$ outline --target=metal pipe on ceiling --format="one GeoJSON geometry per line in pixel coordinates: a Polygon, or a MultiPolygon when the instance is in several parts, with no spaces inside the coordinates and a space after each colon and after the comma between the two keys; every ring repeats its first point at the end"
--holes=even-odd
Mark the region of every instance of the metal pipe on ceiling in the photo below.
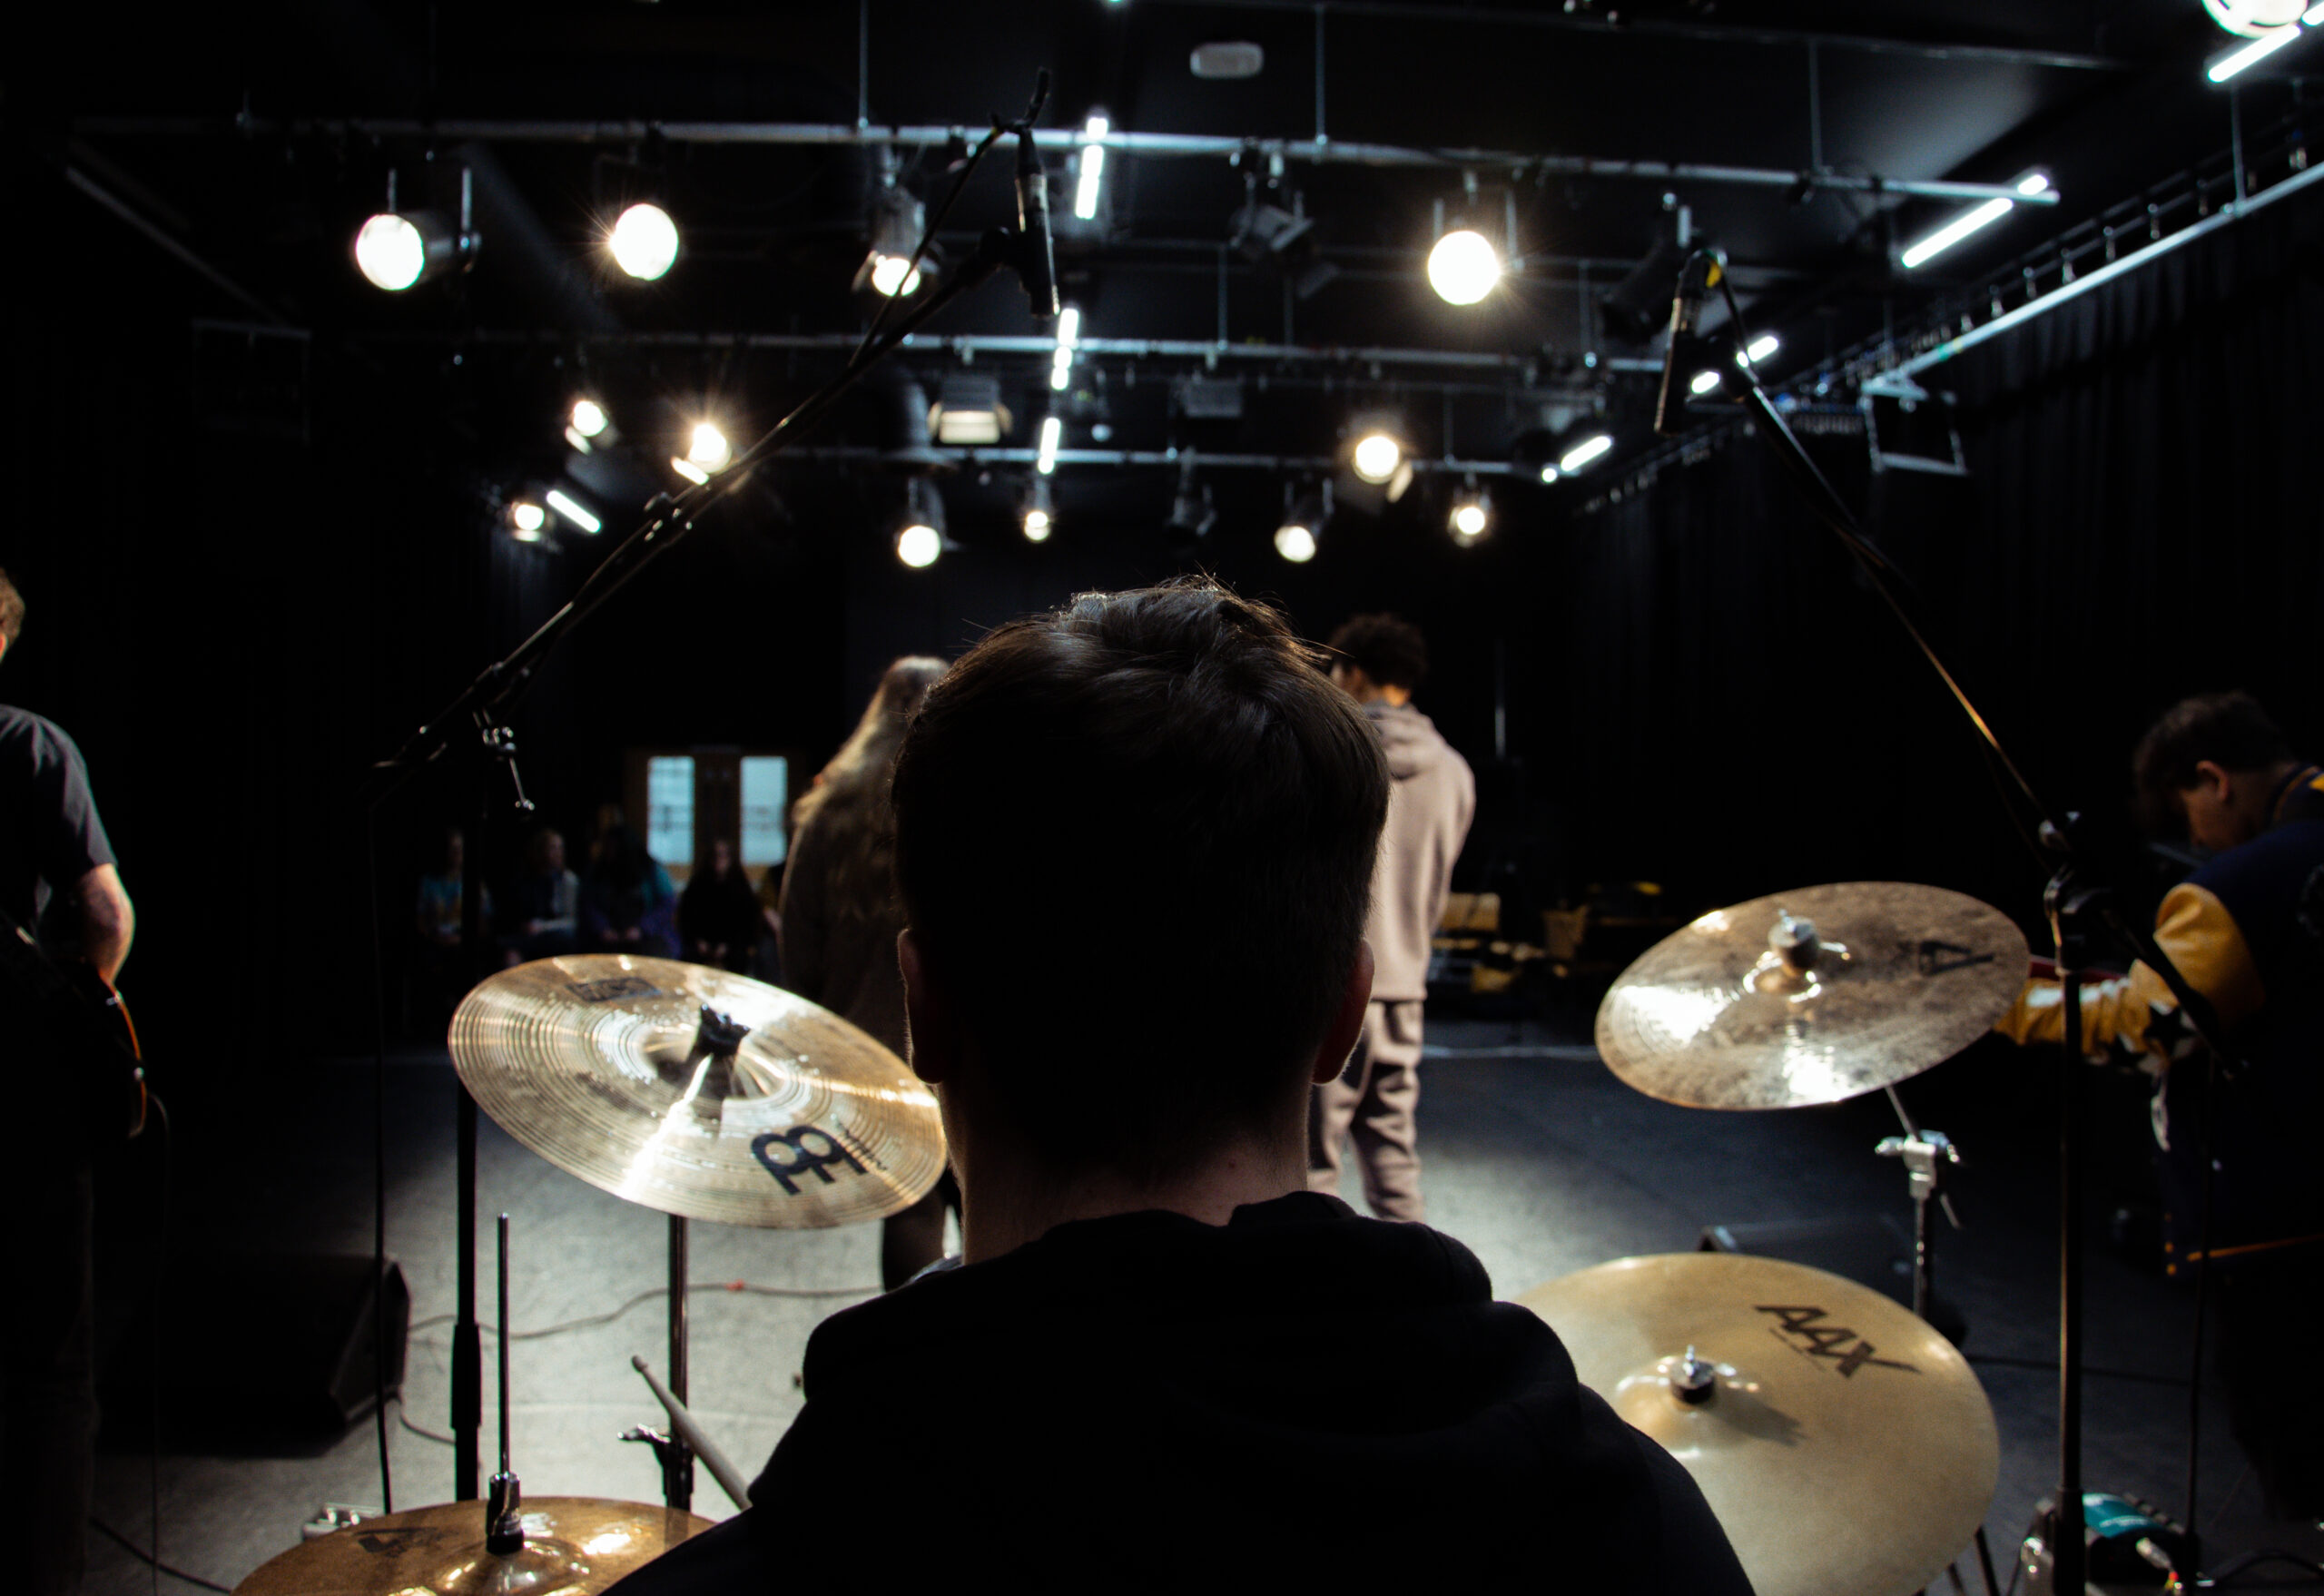
{"type": "MultiPolygon", "coordinates": [[[[1343,463],[1337,455],[1224,454],[1200,450],[1140,450],[1101,448],[1059,448],[1053,457],[1059,466],[1103,466],[1141,468],[1180,467],[1190,455],[1198,469],[1252,469],[1289,473],[1334,471],[1343,463]]],[[[1408,458],[1415,475],[1447,475],[1538,478],[1540,468],[1509,460],[1408,458]]],[[[865,446],[809,446],[783,449],[778,460],[873,466],[884,460],[881,449],[865,446]]],[[[932,451],[963,466],[1038,464],[1039,450],[1020,448],[962,448],[937,445],[932,451]]]]}
{"type": "MultiPolygon", "coordinates": [[[[1520,354],[1376,346],[1326,346],[1083,336],[1074,345],[1077,357],[1098,356],[1197,361],[1210,367],[1221,363],[1402,367],[1506,372],[1531,381],[1552,358],[1540,353],[1520,354]]],[[[391,342],[425,341],[473,346],[588,346],[852,352],[862,340],[854,333],[779,333],[620,330],[583,332],[486,329],[423,333],[350,334],[360,340],[391,342]]],[[[990,334],[914,335],[902,341],[904,351],[951,354],[969,360],[982,353],[1050,358],[1058,348],[1054,337],[990,334]]],[[[1660,373],[1661,360],[1637,357],[1600,357],[1593,367],[1577,364],[1576,376],[1590,372],[1660,373]]]]}
{"type": "MultiPolygon", "coordinates": [[[[2006,198],[2022,204],[2052,205],[2060,202],[2056,190],[2024,195],[2012,184],[1895,178],[1855,173],[1649,161],[1627,161],[1482,149],[1428,149],[1332,139],[1292,140],[1115,131],[1095,139],[1079,130],[1039,130],[1038,142],[1064,155],[1091,143],[1139,156],[1227,160],[1250,148],[1295,163],[1512,173],[1514,178],[1556,175],[1791,191],[1807,183],[1816,189],[1966,202],[2006,198]]],[[[331,131],[376,139],[631,144],[655,134],[670,143],[820,146],[940,146],[962,129],[913,125],[862,129],[843,124],[735,122],[523,119],[306,118],[278,122],[184,117],[94,116],[75,120],[75,132],[84,136],[252,136],[331,131]]]]}

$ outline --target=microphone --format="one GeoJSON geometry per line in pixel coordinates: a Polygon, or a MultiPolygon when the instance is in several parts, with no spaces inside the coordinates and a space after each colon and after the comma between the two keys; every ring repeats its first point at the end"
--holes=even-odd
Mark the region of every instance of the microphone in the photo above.
{"type": "Polygon", "coordinates": [[[1018,146],[1015,183],[1019,236],[1017,265],[1034,317],[1047,321],[1055,319],[1059,312],[1047,178],[1029,122],[1017,131],[1018,146]]]}
{"type": "MultiPolygon", "coordinates": [[[[1727,263],[1722,251],[1708,249],[1696,251],[1689,259],[1679,278],[1656,409],[1655,430],[1664,436],[1675,435],[1683,425],[1688,387],[1695,364],[1707,341],[1695,331],[1709,291],[1721,282],[1727,263]],[[1689,374],[1679,375],[1683,364],[1689,374]]],[[[1714,357],[1711,369],[1718,369],[1714,357]]]]}

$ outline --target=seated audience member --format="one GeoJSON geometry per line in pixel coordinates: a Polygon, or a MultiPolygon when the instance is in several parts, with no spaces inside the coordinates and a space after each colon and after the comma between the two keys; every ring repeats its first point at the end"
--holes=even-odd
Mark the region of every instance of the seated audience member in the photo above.
{"type": "Polygon", "coordinates": [[[643,841],[625,824],[614,823],[601,838],[580,894],[580,920],[586,951],[627,952],[645,957],[675,958],[675,890],[666,872],[648,852],[643,841]]]}
{"type": "MultiPolygon", "coordinates": [[[[904,656],[887,667],[856,728],[794,807],[793,843],[781,902],[782,962],[789,990],[837,1013],[901,1055],[906,1050],[904,991],[895,951],[904,918],[893,887],[894,817],[890,783],[907,724],[948,665],[933,656],[904,656]]],[[[912,1207],[882,1221],[882,1285],[892,1290],[942,1256],[947,1201],[957,1207],[957,1188],[948,1176],[912,1207]]]]}
{"type": "Polygon", "coordinates": [[[679,900],[676,914],[684,957],[689,961],[743,974],[751,969],[759,936],[765,922],[755,892],[730,840],[721,837],[713,840],[710,863],[694,873],[679,900]]]}
{"type": "Polygon", "coordinates": [[[908,733],[892,786],[912,1069],[936,1089],[966,1202],[964,1261],[826,1320],[805,1351],[803,1409],[753,1488],[757,1505],[627,1578],[622,1596],[749,1590],[875,1565],[884,1581],[983,1575],[1054,1589],[1286,1580],[1300,1591],[1419,1578],[1436,1590],[1527,1568],[1571,1591],[1730,1596],[1749,1587],[1688,1473],[1581,1385],[1556,1334],[1525,1309],[1500,1302],[1470,1251],[1423,1224],[1374,1221],[1305,1187],[1307,1091],[1342,1068],[1363,1026],[1373,967],[1361,933],[1390,781],[1377,736],[1275,611],[1196,579],[1146,591],[1092,596],[992,633],[933,688],[908,733]],[[865,1481],[917,1480],[908,1500],[865,1481]],[[1104,904],[1102,935],[1080,928],[1104,904]]]}
{"type": "Polygon", "coordinates": [[[570,953],[576,950],[580,885],[578,877],[566,867],[564,839],[556,829],[545,827],[536,832],[528,842],[526,870],[514,885],[509,907],[513,931],[507,941],[507,961],[511,964],[570,953]]]}
{"type": "Polygon", "coordinates": [[[415,926],[422,944],[437,949],[456,949],[462,940],[465,856],[464,833],[458,828],[448,828],[443,835],[435,868],[419,876],[415,904],[415,926]]]}

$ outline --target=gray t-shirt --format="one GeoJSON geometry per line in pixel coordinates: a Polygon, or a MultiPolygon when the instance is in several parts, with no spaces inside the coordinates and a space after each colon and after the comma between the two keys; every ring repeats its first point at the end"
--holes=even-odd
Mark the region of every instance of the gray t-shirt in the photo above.
{"type": "Polygon", "coordinates": [[[70,889],[92,870],[116,861],[92,795],[82,754],[67,734],[40,714],[0,704],[0,909],[28,929],[35,926],[53,892],[70,889]]]}

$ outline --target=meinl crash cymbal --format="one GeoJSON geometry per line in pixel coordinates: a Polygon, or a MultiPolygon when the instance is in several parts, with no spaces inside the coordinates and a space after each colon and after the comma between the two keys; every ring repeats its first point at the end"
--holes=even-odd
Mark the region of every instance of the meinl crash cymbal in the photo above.
{"type": "Polygon", "coordinates": [[[713,1527],[711,1521],[681,1510],[589,1498],[547,1497],[527,1501],[521,1509],[527,1543],[516,1552],[498,1556],[486,1551],[486,1506],[480,1502],[451,1502],[370,1518],[297,1546],[263,1564],[235,1588],[235,1596],[517,1596],[522,1592],[577,1596],[604,1591],[625,1575],[688,1538],[713,1527]]]}
{"type": "Polygon", "coordinates": [[[1568,1347],[1582,1383],[1606,1399],[1620,1417],[1664,1446],[1695,1479],[1728,1536],[1758,1596],[1905,1596],[1927,1587],[1969,1542],[1988,1510],[1998,1479],[1998,1437],[1989,1402],[1968,1364],[1943,1335],[1886,1296],[1827,1272],[1757,1256],[1704,1252],[1621,1259],[1552,1281],[1515,1299],[1547,1321],[1568,1347]]]}
{"type": "Polygon", "coordinates": [[[1982,1035],[2005,1012],[2028,979],[2029,953],[2024,936],[2005,916],[1972,897],[1915,883],[1866,882],[1807,887],[1709,912],[1645,952],[1617,980],[1599,1009],[1594,1039],[1608,1066],[1627,1084],[1659,1100],[1702,1108],[1763,1109],[1835,1102],[1883,1088],[1943,1062],[1982,1035]]]}
{"type": "Polygon", "coordinates": [[[798,996],[743,976],[671,961],[612,954],[561,957],[521,965],[488,978],[467,996],[453,1017],[448,1043],[461,1079],[484,1111],[525,1146],[564,1170],[638,1205],[684,1217],[763,1227],[827,1227],[899,1213],[931,1189],[945,1166],[945,1145],[935,1098],[896,1056],[856,1027],[798,996]]]}

